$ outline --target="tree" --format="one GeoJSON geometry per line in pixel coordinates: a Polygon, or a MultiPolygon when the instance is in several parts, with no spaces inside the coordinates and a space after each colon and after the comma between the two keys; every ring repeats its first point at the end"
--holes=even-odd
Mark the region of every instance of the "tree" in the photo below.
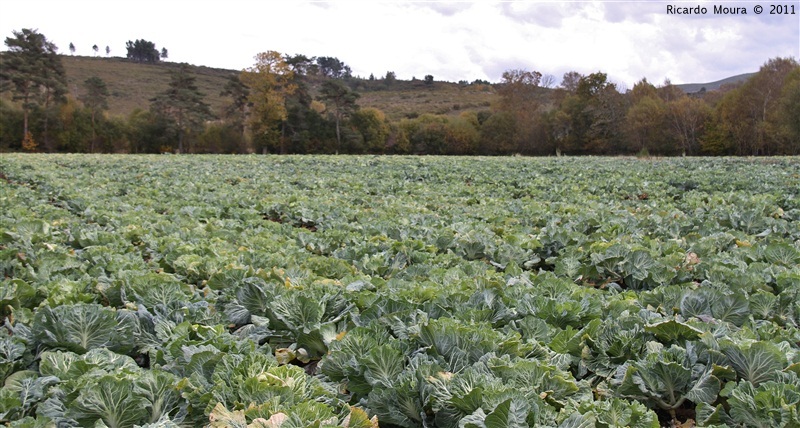
{"type": "Polygon", "coordinates": [[[384,79],[386,85],[391,85],[395,83],[396,81],[396,76],[395,72],[391,71],[387,71],[387,72],[384,79]]]}
{"type": "Polygon", "coordinates": [[[668,103],[668,119],[670,124],[684,154],[695,155],[699,153],[700,149],[700,139],[703,134],[705,126],[711,115],[711,108],[702,100],[684,95],[684,96],[672,102],[668,103]]]}
{"type": "Polygon", "coordinates": [[[385,150],[386,141],[389,136],[391,130],[389,124],[383,112],[375,108],[365,108],[353,112],[351,119],[351,124],[360,135],[362,141],[363,151],[370,153],[381,153],[385,150]]]}
{"type": "Polygon", "coordinates": [[[126,42],[127,56],[128,59],[139,63],[155,63],[159,62],[160,56],[159,52],[156,48],[156,45],[152,42],[141,39],[137,39],[136,41],[130,41],[126,42]]]}
{"type": "Polygon", "coordinates": [[[91,112],[91,117],[92,139],[90,145],[90,153],[94,152],[97,138],[96,127],[96,123],[97,115],[108,109],[107,99],[109,94],[106,83],[100,77],[92,76],[84,81],[86,92],[80,99],[91,112]]]}
{"type": "Polygon", "coordinates": [[[226,106],[223,111],[224,117],[231,121],[239,132],[239,137],[243,143],[245,140],[245,125],[250,104],[249,98],[250,92],[248,88],[241,80],[239,75],[232,75],[227,82],[220,93],[221,96],[226,96],[231,98],[231,103],[226,106]]]}
{"type": "Polygon", "coordinates": [[[502,76],[502,81],[498,88],[498,94],[500,95],[499,110],[512,116],[515,130],[513,139],[510,143],[516,151],[531,153],[543,151],[535,146],[539,142],[535,136],[538,130],[538,111],[540,107],[539,96],[541,90],[539,86],[542,76],[541,72],[522,69],[505,70],[502,76]]]}
{"type": "Polygon", "coordinates": [[[316,60],[319,72],[324,76],[332,78],[351,78],[351,68],[337,58],[333,57],[318,57],[316,60]]]}
{"type": "Polygon", "coordinates": [[[161,50],[160,57],[162,59],[167,59],[168,57],[168,51],[166,48],[162,48],[161,50]]]}
{"type": "Polygon", "coordinates": [[[490,116],[482,125],[480,131],[480,153],[489,155],[502,154],[509,154],[514,151],[513,142],[515,138],[517,124],[516,117],[508,112],[500,111],[490,116]]]}
{"type": "Polygon", "coordinates": [[[186,136],[202,130],[204,121],[212,117],[210,106],[203,101],[204,94],[200,93],[196,84],[196,78],[190,74],[188,65],[182,63],[177,72],[171,72],[171,80],[167,89],[151,100],[151,110],[168,119],[177,134],[178,144],[178,153],[184,153],[184,144],[186,136]]]}
{"type": "Polygon", "coordinates": [[[434,76],[432,75],[426,75],[424,78],[424,80],[425,84],[430,85],[432,85],[434,82],[434,76]]]}
{"type": "Polygon", "coordinates": [[[317,67],[314,63],[316,58],[310,58],[301,54],[297,54],[293,56],[286,55],[283,60],[289,65],[293,72],[297,75],[305,75],[312,71],[316,71],[317,67]]]}
{"type": "Polygon", "coordinates": [[[69,48],[71,55],[75,55],[74,54],[76,50],[76,49],[75,45],[71,42],[70,41],[69,48]]]}
{"type": "Polygon", "coordinates": [[[110,55],[111,50],[109,46],[107,45],[105,48],[106,56],[110,55]]]}
{"type": "Polygon", "coordinates": [[[579,83],[583,76],[579,73],[575,71],[566,72],[563,76],[562,81],[560,87],[571,93],[575,93],[577,89],[579,83]]]}
{"type": "Polygon", "coordinates": [[[733,141],[736,155],[766,155],[773,154],[780,145],[780,134],[777,130],[772,112],[777,111],[780,105],[779,101],[783,87],[790,73],[800,67],[795,59],[774,58],[770,60],[762,66],[758,73],[739,87],[727,93],[717,106],[716,111],[717,120],[719,127],[718,131],[733,141]]]}
{"type": "Polygon", "coordinates": [[[625,97],[618,92],[614,84],[607,82],[606,74],[599,72],[581,77],[576,84],[571,79],[579,74],[572,72],[566,74],[562,85],[568,94],[559,102],[559,112],[549,115],[550,138],[556,143],[556,149],[578,154],[611,154],[619,142],[620,124],[624,122],[626,112],[625,97]]]}
{"type": "MultiPolygon", "coordinates": [[[[62,100],[66,90],[66,75],[55,45],[35,30],[25,29],[18,32],[14,31],[14,37],[6,38],[5,43],[8,48],[8,52],[0,57],[0,77],[1,87],[11,86],[14,101],[21,101],[21,106],[23,110],[23,137],[30,147],[34,140],[29,131],[29,114],[32,109],[38,106],[43,106],[47,109],[51,102],[62,100]]],[[[45,115],[44,130],[46,145],[47,143],[47,115],[45,115]]]]}
{"type": "Polygon", "coordinates": [[[284,123],[287,117],[286,97],[294,93],[297,88],[293,81],[295,73],[279,52],[273,51],[261,52],[255,56],[256,64],[241,73],[240,79],[249,89],[249,101],[252,106],[250,113],[250,124],[253,135],[264,152],[277,142],[281,153],[286,153],[285,137],[283,138],[284,123]]]}
{"type": "Polygon", "coordinates": [[[667,108],[664,102],[660,98],[653,96],[646,96],[636,101],[626,114],[625,129],[628,136],[628,140],[632,143],[630,149],[640,152],[645,151],[649,153],[659,153],[663,154],[667,151],[664,147],[666,140],[665,130],[668,129],[667,122],[667,108]]]}
{"type": "Polygon", "coordinates": [[[341,137],[340,124],[343,119],[347,117],[358,108],[356,101],[360,95],[351,91],[346,85],[339,81],[331,80],[323,83],[321,90],[321,99],[325,101],[333,115],[336,124],[337,152],[341,149],[341,137]]]}
{"type": "Polygon", "coordinates": [[[546,74],[542,76],[540,86],[546,88],[554,88],[556,83],[556,78],[554,75],[550,74],[546,74]]]}
{"type": "Polygon", "coordinates": [[[92,47],[92,49],[95,53],[95,57],[99,51],[99,48],[97,44],[94,44],[92,47]]]}
{"type": "Polygon", "coordinates": [[[800,154],[800,67],[798,67],[788,74],[778,102],[779,107],[774,115],[777,126],[785,138],[781,153],[785,154],[794,155],[800,154]]]}

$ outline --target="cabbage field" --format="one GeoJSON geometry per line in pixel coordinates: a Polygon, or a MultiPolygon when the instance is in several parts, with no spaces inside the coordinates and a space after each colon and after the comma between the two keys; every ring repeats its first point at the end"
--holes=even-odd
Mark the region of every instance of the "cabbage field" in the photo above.
{"type": "Polygon", "coordinates": [[[192,427],[463,427],[467,428],[546,427],[799,427],[800,418],[800,158],[490,158],[296,156],[150,156],[2,154],[0,162],[0,332],[0,422],[16,427],[192,427]]]}

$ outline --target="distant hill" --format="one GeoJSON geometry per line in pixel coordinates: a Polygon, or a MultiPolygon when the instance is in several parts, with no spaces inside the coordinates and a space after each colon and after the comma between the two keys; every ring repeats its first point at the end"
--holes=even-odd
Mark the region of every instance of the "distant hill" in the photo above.
{"type": "Polygon", "coordinates": [[[718,81],[706,83],[695,83],[675,85],[686,93],[694,93],[698,92],[703,88],[708,91],[718,90],[722,85],[731,84],[736,84],[747,80],[757,73],[746,73],[722,79],[718,81]]]}
{"type": "MultiPolygon", "coordinates": [[[[382,80],[351,79],[350,84],[361,96],[357,103],[362,107],[375,107],[384,112],[389,119],[396,120],[428,113],[457,115],[464,111],[476,111],[488,108],[497,97],[492,85],[462,85],[446,82],[436,82],[428,84],[421,80],[406,81],[398,80],[388,84],[382,80]]],[[[151,98],[167,88],[170,79],[169,71],[177,69],[178,63],[164,62],[157,64],[138,64],[119,57],[110,58],[62,55],[62,60],[67,74],[68,88],[72,96],[77,97],[83,90],[83,82],[90,77],[97,76],[107,83],[109,91],[109,114],[119,116],[128,116],[135,108],[148,109],[151,98]]],[[[219,95],[228,78],[240,71],[189,65],[192,73],[196,76],[199,90],[205,94],[205,99],[214,112],[219,112],[229,100],[219,95]]],[[[308,82],[312,96],[316,96],[317,90],[324,78],[309,76],[308,82]]]]}

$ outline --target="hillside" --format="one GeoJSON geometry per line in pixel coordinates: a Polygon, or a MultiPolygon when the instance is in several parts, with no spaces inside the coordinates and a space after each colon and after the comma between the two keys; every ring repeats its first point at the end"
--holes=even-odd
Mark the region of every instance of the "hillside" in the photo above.
{"type": "MultiPolygon", "coordinates": [[[[360,96],[358,103],[361,107],[373,107],[383,111],[391,121],[427,114],[457,115],[465,111],[478,111],[488,109],[497,98],[496,90],[490,85],[464,85],[448,82],[436,82],[428,84],[421,80],[406,81],[398,80],[388,85],[383,79],[376,80],[352,79],[350,85],[360,96]]],[[[109,114],[117,116],[128,116],[135,108],[147,109],[152,98],[167,87],[170,78],[169,71],[178,68],[178,63],[166,62],[154,65],[134,63],[119,57],[109,58],[78,56],[62,56],[67,75],[69,91],[74,96],[81,95],[83,81],[92,76],[97,76],[105,81],[109,89],[109,114]]],[[[227,79],[239,71],[189,65],[197,80],[197,85],[214,111],[219,112],[228,100],[219,94],[227,79]]],[[[712,82],[675,85],[687,93],[699,92],[704,87],[707,91],[718,90],[722,85],[739,83],[751,77],[756,73],[747,73],[712,82]]],[[[308,80],[310,94],[315,97],[324,78],[310,76],[308,80]]]]}
{"type": "MultiPolygon", "coordinates": [[[[148,109],[151,98],[167,88],[170,79],[169,71],[177,68],[179,64],[167,62],[155,65],[141,64],[128,61],[122,58],[98,58],[78,56],[61,56],[66,71],[69,93],[76,98],[83,90],[83,83],[88,77],[97,76],[107,84],[110,95],[108,101],[110,115],[126,116],[137,108],[148,109]]],[[[193,72],[196,77],[199,90],[206,95],[206,102],[210,104],[213,111],[219,111],[226,101],[219,94],[226,81],[236,71],[197,66],[191,66],[193,72]]]]}
{"type": "Polygon", "coordinates": [[[713,82],[705,83],[697,83],[681,84],[675,85],[686,93],[694,93],[699,92],[703,87],[708,91],[718,90],[722,85],[731,84],[736,84],[747,80],[757,73],[744,73],[746,74],[737,75],[713,82]]]}
{"type": "MultiPolygon", "coordinates": [[[[361,94],[358,104],[362,107],[375,107],[384,112],[388,118],[394,120],[428,113],[439,114],[457,114],[469,110],[475,111],[488,108],[496,97],[494,90],[490,85],[462,85],[446,82],[436,82],[429,85],[420,80],[410,81],[396,81],[389,85],[381,80],[372,81],[353,79],[350,84],[361,94]]],[[[80,56],[62,56],[67,75],[69,91],[74,97],[82,92],[82,83],[91,76],[97,76],[105,81],[109,89],[109,114],[119,116],[126,116],[137,108],[147,109],[151,98],[166,88],[169,82],[169,71],[177,68],[178,64],[167,62],[154,65],[133,63],[121,58],[99,58],[80,56]]],[[[190,66],[197,79],[197,85],[214,111],[218,112],[227,101],[220,93],[227,79],[239,71],[212,68],[201,66],[190,66]]],[[[315,95],[322,80],[318,78],[309,78],[310,92],[315,95]]]]}
{"type": "Polygon", "coordinates": [[[434,114],[457,115],[465,111],[476,111],[488,109],[497,97],[495,90],[491,85],[480,84],[472,85],[461,85],[449,82],[435,82],[429,85],[419,79],[414,81],[397,81],[389,85],[382,81],[364,81],[356,87],[361,96],[357,104],[363,107],[374,107],[384,112],[389,119],[394,120],[412,117],[423,114],[434,114]]]}

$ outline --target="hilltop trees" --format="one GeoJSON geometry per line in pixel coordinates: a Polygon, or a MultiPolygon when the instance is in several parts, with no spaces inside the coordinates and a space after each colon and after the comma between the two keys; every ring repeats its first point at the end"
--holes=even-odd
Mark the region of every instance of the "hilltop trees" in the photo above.
{"type": "Polygon", "coordinates": [[[316,62],[319,73],[323,76],[338,79],[351,77],[351,68],[337,58],[333,57],[317,57],[316,62]]]}
{"type": "MultiPolygon", "coordinates": [[[[161,57],[161,55],[156,47],[155,43],[142,39],[138,39],[135,41],[129,41],[126,43],[127,55],[127,59],[140,63],[158,63],[161,57]]],[[[164,49],[162,53],[166,53],[166,49],[164,49]]]]}
{"type": "Polygon", "coordinates": [[[2,60],[0,68],[0,86],[4,91],[8,86],[13,94],[13,100],[20,102],[23,114],[23,140],[28,150],[35,150],[37,145],[29,129],[29,115],[32,109],[42,108],[46,111],[43,117],[43,130],[45,145],[49,147],[48,134],[48,108],[55,102],[62,101],[66,90],[66,76],[61,60],[57,54],[57,47],[44,36],[35,30],[25,29],[18,32],[14,31],[14,37],[5,38],[5,43],[8,48],[8,53],[1,56],[2,60]]]}

